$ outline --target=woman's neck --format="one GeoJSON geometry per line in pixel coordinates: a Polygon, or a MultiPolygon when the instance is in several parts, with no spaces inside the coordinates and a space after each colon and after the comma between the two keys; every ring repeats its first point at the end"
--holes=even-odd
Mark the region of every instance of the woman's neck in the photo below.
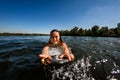
{"type": "Polygon", "coordinates": [[[51,46],[57,47],[61,45],[60,44],[59,42],[55,44],[51,44],[51,46]]]}

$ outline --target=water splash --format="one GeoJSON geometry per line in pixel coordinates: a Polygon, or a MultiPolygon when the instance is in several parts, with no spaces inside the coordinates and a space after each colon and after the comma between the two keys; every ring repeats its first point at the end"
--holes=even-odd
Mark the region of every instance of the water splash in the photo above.
{"type": "Polygon", "coordinates": [[[52,71],[53,75],[52,73],[52,80],[96,80],[91,76],[90,72],[90,68],[91,66],[89,57],[85,58],[84,57],[80,60],[77,60],[77,61],[70,64],[68,64],[64,66],[63,66],[60,68],[52,71]]]}

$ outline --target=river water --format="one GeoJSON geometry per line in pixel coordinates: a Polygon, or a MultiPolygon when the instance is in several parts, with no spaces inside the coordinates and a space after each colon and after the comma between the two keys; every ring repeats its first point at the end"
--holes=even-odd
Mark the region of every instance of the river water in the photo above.
{"type": "Polygon", "coordinates": [[[62,37],[63,41],[65,41],[71,49],[73,53],[75,56],[75,60],[72,62],[61,64],[43,65],[40,63],[40,59],[38,58],[38,54],[40,54],[44,45],[48,42],[49,38],[49,36],[0,36],[0,80],[120,80],[120,38],[106,37],[91,37],[65,36],[62,37]]]}

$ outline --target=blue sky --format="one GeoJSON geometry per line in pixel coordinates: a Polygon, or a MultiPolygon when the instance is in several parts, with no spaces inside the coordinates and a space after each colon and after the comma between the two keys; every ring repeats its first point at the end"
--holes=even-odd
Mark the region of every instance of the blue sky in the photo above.
{"type": "Polygon", "coordinates": [[[0,0],[0,32],[6,32],[31,33],[49,33],[52,29],[65,30],[69,30],[75,27],[76,26],[80,28],[88,29],[95,25],[97,25],[101,27],[106,26],[107,26],[110,28],[115,28],[120,21],[120,0],[0,0]]]}

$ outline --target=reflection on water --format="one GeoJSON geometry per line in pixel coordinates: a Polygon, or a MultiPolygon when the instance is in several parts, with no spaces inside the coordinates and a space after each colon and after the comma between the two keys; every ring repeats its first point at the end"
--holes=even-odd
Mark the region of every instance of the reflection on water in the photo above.
{"type": "Polygon", "coordinates": [[[38,54],[41,53],[43,46],[48,42],[49,38],[49,36],[0,36],[0,80],[36,80],[34,79],[42,80],[120,80],[120,38],[104,37],[78,37],[64,36],[62,37],[65,42],[71,47],[72,51],[76,58],[76,60],[72,62],[63,64],[54,64],[45,66],[41,64],[39,58],[38,59],[38,54]]]}

